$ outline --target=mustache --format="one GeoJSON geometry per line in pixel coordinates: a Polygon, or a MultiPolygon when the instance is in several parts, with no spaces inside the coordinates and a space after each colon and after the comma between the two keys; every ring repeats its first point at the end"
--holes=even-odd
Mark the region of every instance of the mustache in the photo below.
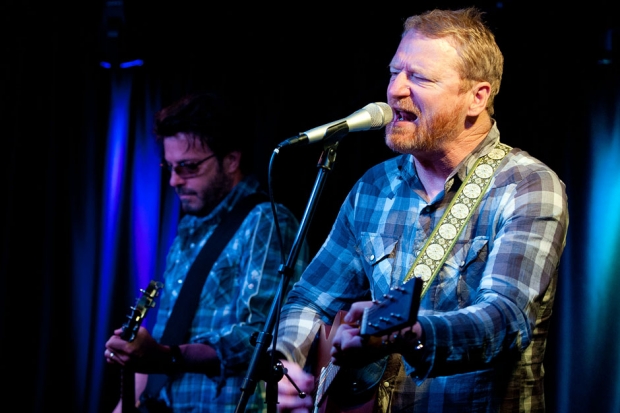
{"type": "Polygon", "coordinates": [[[411,113],[419,117],[420,111],[418,107],[412,102],[404,99],[400,99],[402,100],[397,100],[390,102],[390,106],[396,111],[400,111],[404,112],[411,113]]]}
{"type": "Polygon", "coordinates": [[[196,193],[195,191],[186,189],[187,188],[175,188],[177,195],[195,195],[196,193]]]}

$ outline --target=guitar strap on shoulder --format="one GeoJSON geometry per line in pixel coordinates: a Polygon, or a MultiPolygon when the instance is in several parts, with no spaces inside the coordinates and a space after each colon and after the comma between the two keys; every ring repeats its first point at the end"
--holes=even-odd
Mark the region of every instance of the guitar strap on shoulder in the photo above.
{"type": "Polygon", "coordinates": [[[438,224],[433,231],[406,276],[404,282],[408,281],[415,276],[423,280],[422,296],[426,293],[433,280],[446,260],[449,253],[486,192],[498,165],[512,148],[507,145],[498,142],[494,148],[487,154],[479,158],[461,185],[438,224]]]}
{"type": "MultiPolygon", "coordinates": [[[[176,345],[184,343],[195,314],[204,283],[215,261],[219,256],[224,247],[235,233],[247,215],[257,204],[269,201],[268,195],[263,192],[257,192],[247,196],[239,201],[227,215],[222,219],[197,256],[188,273],[164,330],[160,343],[167,345],[176,345]]],[[[141,396],[142,400],[156,399],[161,388],[169,377],[164,374],[149,374],[147,385],[141,396]]]]}

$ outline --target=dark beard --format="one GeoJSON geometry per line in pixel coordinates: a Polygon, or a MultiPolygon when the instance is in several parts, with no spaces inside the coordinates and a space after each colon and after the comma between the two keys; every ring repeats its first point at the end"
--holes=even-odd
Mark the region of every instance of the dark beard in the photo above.
{"type": "Polygon", "coordinates": [[[201,208],[192,208],[190,205],[182,203],[183,212],[190,215],[201,216],[207,216],[222,200],[232,189],[232,180],[227,175],[223,173],[220,166],[218,165],[217,173],[209,188],[204,192],[199,194],[202,204],[201,208]]]}

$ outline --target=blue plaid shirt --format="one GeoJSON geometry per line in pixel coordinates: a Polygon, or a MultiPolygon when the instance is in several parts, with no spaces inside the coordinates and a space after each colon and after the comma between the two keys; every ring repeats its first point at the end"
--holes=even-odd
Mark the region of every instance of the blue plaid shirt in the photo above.
{"type": "MultiPolygon", "coordinates": [[[[281,279],[278,269],[282,263],[280,248],[270,204],[266,202],[258,205],[250,212],[214,264],[202,290],[198,309],[191,325],[190,343],[205,343],[215,348],[221,362],[220,377],[209,377],[205,374],[187,373],[177,376],[162,389],[161,397],[168,402],[175,412],[206,412],[221,413],[234,412],[241,397],[240,389],[255,348],[249,341],[253,333],[262,331],[281,279]]],[[[178,226],[178,232],[168,254],[164,280],[165,285],[158,304],[159,308],[153,334],[154,339],[160,339],[189,269],[201,248],[209,238],[224,215],[242,198],[258,189],[258,182],[251,176],[236,185],[229,195],[206,217],[184,216],[178,226]]],[[[278,218],[283,240],[285,258],[294,242],[299,222],[290,211],[279,204],[278,218]]],[[[264,385],[258,384],[254,393],[247,405],[247,412],[264,411],[264,385]]],[[[308,250],[305,244],[300,253],[290,285],[296,280],[308,261],[308,250]]]]}
{"type": "MultiPolygon", "coordinates": [[[[402,359],[401,378],[390,381],[389,411],[442,412],[544,412],[543,361],[561,254],[564,248],[568,223],[567,198],[564,185],[553,171],[524,151],[513,148],[500,164],[488,190],[422,300],[418,319],[425,333],[424,349],[413,359],[402,359]]],[[[491,150],[500,139],[496,124],[473,153],[464,160],[446,181],[444,191],[428,203],[418,193],[423,190],[410,155],[401,155],[373,167],[355,184],[345,200],[329,236],[292,291],[284,308],[279,329],[279,350],[290,360],[305,365],[320,323],[331,324],[338,310],[347,310],[353,302],[381,298],[393,287],[401,284],[420,251],[477,159],[491,150]]]]}

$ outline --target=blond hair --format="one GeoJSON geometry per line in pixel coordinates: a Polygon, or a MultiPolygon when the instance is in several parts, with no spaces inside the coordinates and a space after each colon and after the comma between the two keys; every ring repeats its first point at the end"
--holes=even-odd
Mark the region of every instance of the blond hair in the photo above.
{"type": "Polygon", "coordinates": [[[491,84],[491,90],[487,105],[487,110],[491,116],[494,112],[494,100],[499,91],[502,77],[504,58],[495,40],[495,36],[482,20],[483,12],[473,7],[456,10],[433,10],[417,15],[409,17],[404,23],[403,38],[409,31],[413,30],[429,38],[445,38],[455,47],[460,58],[460,64],[455,68],[465,83],[464,86],[470,86],[473,82],[486,81],[491,84]]]}

